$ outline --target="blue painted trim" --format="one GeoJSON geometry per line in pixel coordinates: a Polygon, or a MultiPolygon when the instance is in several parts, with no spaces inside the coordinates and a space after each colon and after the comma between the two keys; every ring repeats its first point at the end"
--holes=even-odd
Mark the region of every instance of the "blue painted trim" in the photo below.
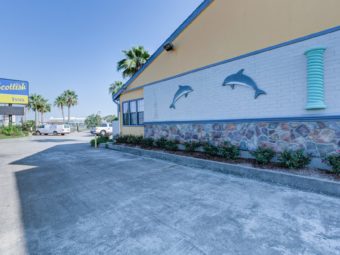
{"type": "Polygon", "coordinates": [[[241,123],[248,122],[272,122],[293,121],[297,121],[301,122],[306,121],[310,121],[331,120],[340,120],[340,115],[336,115],[334,116],[310,116],[288,117],[281,117],[263,118],[259,118],[237,119],[229,119],[207,120],[195,120],[189,121],[191,120],[185,121],[170,121],[148,122],[144,122],[144,125],[153,124],[161,125],[164,124],[193,124],[198,123],[196,124],[221,123],[233,123],[237,122],[241,123]]]}
{"type": "Polygon", "coordinates": [[[143,127],[146,125],[144,124],[142,125],[140,124],[136,125],[121,125],[124,127],[143,127]]]}
{"type": "Polygon", "coordinates": [[[214,0],[204,0],[193,12],[172,34],[164,41],[161,45],[152,55],[137,73],[134,74],[123,86],[115,95],[112,96],[113,100],[116,100],[125,89],[151,64],[155,58],[156,58],[164,51],[163,46],[167,43],[173,42],[177,37],[187,26],[191,24],[192,21],[196,19],[196,17],[200,15],[214,0]]]}
{"type": "MultiPolygon", "coordinates": [[[[330,33],[332,33],[340,30],[340,26],[339,26],[328,29],[315,33],[295,39],[279,44],[258,50],[251,52],[232,58],[228,59],[218,62],[205,66],[195,69],[181,73],[176,75],[159,80],[153,82],[147,83],[142,86],[141,86],[127,90],[125,91],[131,91],[139,89],[156,84],[157,83],[162,82],[183,76],[192,73],[207,69],[216,66],[230,62],[238,60],[255,55],[276,49],[293,44],[297,43],[317,37],[330,33]]],[[[120,95],[119,93],[116,98],[120,95]]],[[[122,90],[120,93],[123,92],[122,90]]]]}

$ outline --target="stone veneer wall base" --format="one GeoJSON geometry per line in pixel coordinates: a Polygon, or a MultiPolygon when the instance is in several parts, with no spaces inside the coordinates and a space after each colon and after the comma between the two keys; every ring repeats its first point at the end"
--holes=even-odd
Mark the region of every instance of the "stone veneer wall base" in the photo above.
{"type": "Polygon", "coordinates": [[[189,141],[207,142],[216,145],[223,144],[226,140],[240,147],[241,151],[252,151],[261,146],[273,148],[278,154],[286,149],[293,150],[302,149],[313,157],[311,166],[316,168],[329,169],[326,165],[322,163],[322,159],[328,155],[337,151],[340,147],[340,120],[321,120],[319,121],[263,121],[257,122],[253,121],[245,122],[195,122],[167,124],[167,123],[154,124],[150,123],[145,124],[145,137],[150,137],[156,139],[163,137],[172,140],[176,140],[182,143],[189,141]]]}

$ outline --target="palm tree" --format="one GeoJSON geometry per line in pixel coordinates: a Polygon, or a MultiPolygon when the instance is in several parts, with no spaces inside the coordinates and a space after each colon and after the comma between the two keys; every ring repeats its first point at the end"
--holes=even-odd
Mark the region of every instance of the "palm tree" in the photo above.
{"type": "Polygon", "coordinates": [[[40,112],[41,116],[41,123],[44,123],[44,113],[52,111],[51,110],[51,104],[48,103],[48,100],[44,99],[43,99],[41,103],[40,103],[38,107],[38,111],[40,112]]]}
{"type": "Polygon", "coordinates": [[[65,102],[68,109],[68,124],[70,121],[70,108],[73,106],[77,105],[78,101],[78,97],[76,93],[75,92],[70,90],[65,90],[62,95],[65,99],[65,102]]]}
{"type": "Polygon", "coordinates": [[[123,70],[123,78],[130,77],[134,75],[142,66],[148,59],[150,57],[149,53],[145,50],[143,46],[139,46],[137,47],[133,47],[129,50],[124,50],[123,52],[125,56],[125,58],[121,60],[117,63],[117,70],[119,71],[123,70]]]}
{"type": "Polygon", "coordinates": [[[115,81],[114,83],[110,84],[109,89],[109,94],[113,95],[116,94],[123,85],[123,82],[121,81],[115,81]]]}
{"type": "Polygon", "coordinates": [[[62,117],[63,119],[63,123],[65,123],[64,108],[65,104],[66,106],[66,101],[63,95],[61,95],[57,97],[54,102],[54,106],[56,106],[61,109],[62,117]]]}
{"type": "Polygon", "coordinates": [[[27,120],[27,115],[29,110],[28,105],[25,105],[24,108],[24,112],[23,119],[22,117],[23,122],[26,122],[27,120]]]}
{"type": "Polygon", "coordinates": [[[43,98],[41,95],[35,94],[33,94],[29,96],[29,98],[28,109],[33,110],[35,113],[35,127],[39,126],[38,125],[38,114],[39,108],[44,99],[43,98]]]}

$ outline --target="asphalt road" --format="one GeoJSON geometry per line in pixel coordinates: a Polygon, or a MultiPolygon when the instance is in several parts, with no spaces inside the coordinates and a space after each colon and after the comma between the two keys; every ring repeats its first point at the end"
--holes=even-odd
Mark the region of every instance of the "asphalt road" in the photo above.
{"type": "Polygon", "coordinates": [[[158,254],[188,255],[193,254],[293,254],[340,254],[340,199],[231,176],[205,170],[186,167],[158,160],[148,159],[104,149],[91,149],[88,143],[90,137],[83,134],[61,137],[44,136],[6,140],[0,140],[0,254],[158,254]]]}

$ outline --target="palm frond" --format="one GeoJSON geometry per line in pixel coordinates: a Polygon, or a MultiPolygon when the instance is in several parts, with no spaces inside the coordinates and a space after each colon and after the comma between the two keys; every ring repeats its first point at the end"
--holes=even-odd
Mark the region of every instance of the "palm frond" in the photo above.
{"type": "Polygon", "coordinates": [[[124,50],[122,51],[125,57],[126,58],[124,58],[117,62],[117,71],[122,71],[122,74],[124,78],[133,76],[146,62],[150,56],[150,54],[141,46],[136,46],[138,47],[133,47],[129,50],[124,50]]]}

